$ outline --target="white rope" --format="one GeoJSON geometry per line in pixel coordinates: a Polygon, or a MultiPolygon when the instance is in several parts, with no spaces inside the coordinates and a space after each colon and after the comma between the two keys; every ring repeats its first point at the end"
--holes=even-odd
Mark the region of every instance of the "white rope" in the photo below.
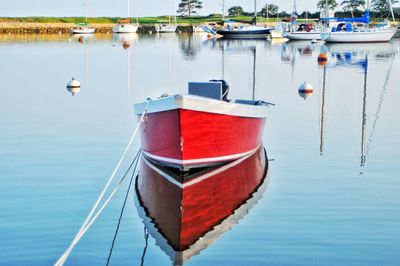
{"type": "Polygon", "coordinates": [[[136,136],[147,112],[147,107],[151,99],[148,97],[146,105],[138,124],[134,131],[134,132],[118,163],[106,184],[103,190],[90,212],[86,219],[77,233],[74,238],[70,245],[67,249],[54,265],[57,266],[62,266],[65,262],[75,246],[101,213],[106,206],[114,195],[122,182],[119,183],[96,214],[93,217],[93,214],[97,208],[104,196],[116,174],[124,159],[133,142],[133,141],[136,136]]]}

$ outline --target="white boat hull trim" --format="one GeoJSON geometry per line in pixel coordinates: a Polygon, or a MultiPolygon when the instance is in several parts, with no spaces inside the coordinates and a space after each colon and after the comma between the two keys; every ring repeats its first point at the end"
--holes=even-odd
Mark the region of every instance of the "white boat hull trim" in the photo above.
{"type": "Polygon", "coordinates": [[[160,33],[175,33],[177,29],[177,27],[178,26],[169,24],[167,25],[156,25],[155,27],[157,32],[160,33]]]}
{"type": "Polygon", "coordinates": [[[112,29],[114,33],[136,33],[139,27],[139,25],[137,24],[116,24],[112,29]]]}
{"type": "Polygon", "coordinates": [[[321,31],[312,31],[308,32],[304,31],[305,32],[284,32],[283,35],[286,39],[287,38],[291,40],[311,40],[315,39],[316,40],[320,40],[321,38],[321,31]]]}
{"type": "Polygon", "coordinates": [[[72,30],[71,28],[71,33],[74,34],[92,34],[94,33],[96,29],[94,28],[79,28],[77,29],[73,28],[72,30]]]}
{"type": "Polygon", "coordinates": [[[329,43],[347,43],[370,42],[387,42],[396,34],[396,29],[383,29],[379,30],[371,30],[355,32],[356,31],[348,32],[345,31],[341,32],[331,32],[321,33],[321,39],[329,43]]]}

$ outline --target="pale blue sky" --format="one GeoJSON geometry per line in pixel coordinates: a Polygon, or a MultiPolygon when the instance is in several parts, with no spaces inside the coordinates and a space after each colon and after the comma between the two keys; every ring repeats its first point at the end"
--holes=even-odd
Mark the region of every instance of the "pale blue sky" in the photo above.
{"type": "MultiPolygon", "coordinates": [[[[3,0],[1,4],[0,12],[0,16],[80,16],[84,14],[83,7],[84,0],[17,0],[7,1],[3,0]]],[[[127,16],[127,0],[88,0],[89,4],[88,16],[127,16]]],[[[131,12],[135,15],[140,16],[159,15],[168,13],[170,0],[130,0],[134,7],[131,12]]],[[[199,14],[206,15],[213,13],[221,12],[222,6],[222,0],[203,0],[203,8],[199,14]]],[[[279,4],[281,10],[285,10],[289,12],[293,11],[293,0],[258,0],[257,5],[259,10],[267,3],[279,4]]],[[[253,11],[253,0],[226,0],[227,9],[234,5],[241,5],[246,10],[253,11]]],[[[311,10],[316,10],[316,0],[297,0],[298,12],[306,9],[311,10]]],[[[179,0],[175,0],[173,12],[176,10],[179,0]]]]}

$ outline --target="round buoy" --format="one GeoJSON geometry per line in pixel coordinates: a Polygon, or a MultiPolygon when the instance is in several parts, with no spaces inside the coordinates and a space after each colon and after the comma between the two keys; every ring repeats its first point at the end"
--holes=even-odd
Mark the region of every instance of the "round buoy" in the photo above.
{"type": "Polygon", "coordinates": [[[124,41],[123,43],[123,47],[124,49],[128,49],[130,47],[130,43],[128,41],[124,41]]]}
{"type": "Polygon", "coordinates": [[[76,80],[73,77],[67,84],[66,86],[68,91],[72,93],[72,97],[73,96],[78,93],[79,93],[81,86],[80,82],[76,80]]]}
{"type": "Polygon", "coordinates": [[[321,66],[323,66],[327,64],[328,62],[328,55],[325,53],[320,53],[318,57],[318,64],[321,66]]]}
{"type": "Polygon", "coordinates": [[[313,89],[312,85],[306,82],[302,83],[298,89],[299,93],[313,93],[313,89]]]}
{"type": "Polygon", "coordinates": [[[312,39],[311,42],[312,44],[316,44],[318,41],[316,39],[312,39]]]}

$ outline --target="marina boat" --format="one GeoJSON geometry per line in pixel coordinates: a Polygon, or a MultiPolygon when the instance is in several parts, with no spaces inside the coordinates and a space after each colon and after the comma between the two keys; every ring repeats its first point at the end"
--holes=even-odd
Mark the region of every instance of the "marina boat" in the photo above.
{"type": "Polygon", "coordinates": [[[148,233],[154,238],[156,243],[170,258],[174,265],[182,265],[193,256],[198,254],[216,241],[223,234],[228,231],[243,218],[264,194],[268,184],[268,161],[264,150],[261,146],[258,150],[247,156],[222,166],[199,170],[188,174],[184,174],[159,165],[146,158],[142,158],[139,174],[136,181],[136,190],[135,205],[148,233]]]}
{"type": "Polygon", "coordinates": [[[205,26],[197,25],[193,25],[192,27],[192,31],[196,33],[203,33],[205,32],[203,28],[205,26]]]}
{"type": "Polygon", "coordinates": [[[130,20],[130,18],[126,19],[117,21],[119,22],[112,28],[112,29],[114,33],[136,33],[139,27],[139,25],[138,23],[132,24],[130,20]]]}
{"type": "Polygon", "coordinates": [[[225,38],[266,38],[270,33],[271,28],[268,28],[254,25],[248,26],[236,26],[232,27],[228,25],[226,29],[224,29],[216,30],[216,34],[223,36],[225,38]]]}
{"type": "Polygon", "coordinates": [[[272,29],[270,31],[270,35],[272,39],[276,39],[285,38],[283,35],[283,33],[288,31],[289,25],[289,23],[287,22],[281,22],[272,29]]]}
{"type": "Polygon", "coordinates": [[[75,27],[71,29],[71,33],[74,34],[92,34],[94,33],[96,29],[95,28],[91,28],[88,26],[87,11],[87,2],[86,0],[84,4],[85,8],[85,22],[83,23],[75,23],[76,26],[75,27]]]}
{"type": "Polygon", "coordinates": [[[283,37],[287,38],[291,40],[317,40],[321,39],[321,36],[322,28],[319,24],[313,25],[315,24],[301,24],[297,26],[295,20],[290,24],[289,31],[285,31],[282,33],[283,37]]]}
{"type": "Polygon", "coordinates": [[[155,26],[157,32],[160,33],[175,33],[177,28],[177,26],[172,24],[160,24],[155,26]]]}
{"type": "MultiPolygon", "coordinates": [[[[229,20],[223,21],[226,27],[222,29],[212,28],[204,25],[203,30],[210,34],[218,36],[222,36],[224,38],[266,38],[270,34],[270,30],[274,28],[270,27],[256,26],[257,16],[257,4],[256,0],[254,2],[254,17],[251,22],[247,21],[244,23],[251,23],[252,25],[245,26],[243,25],[236,25],[235,21],[231,21],[229,20]]],[[[236,21],[239,22],[244,22],[242,21],[236,21]]]]}
{"type": "MultiPolygon", "coordinates": [[[[169,15],[168,18],[168,24],[157,24],[155,27],[157,32],[160,33],[175,33],[177,29],[176,22],[176,16],[174,16],[174,20],[175,24],[172,24],[171,15],[169,15]]],[[[171,9],[172,11],[171,5],[172,7],[172,3],[173,2],[169,1],[169,14],[171,14],[171,9]]]]}
{"type": "Polygon", "coordinates": [[[371,28],[367,25],[363,26],[355,26],[351,23],[347,22],[348,23],[339,23],[330,29],[332,30],[322,33],[321,32],[321,37],[325,42],[330,43],[348,43],[371,42],[387,42],[391,40],[397,31],[395,28],[385,27],[375,27],[371,28]]]}
{"type": "Polygon", "coordinates": [[[136,23],[131,23],[130,12],[130,0],[128,0],[128,18],[124,19],[119,19],[117,23],[112,29],[113,32],[116,33],[136,33],[139,27],[137,20],[136,23]]]}
{"type": "Polygon", "coordinates": [[[252,153],[260,147],[263,130],[270,103],[252,100],[227,100],[229,87],[225,81],[211,81],[209,82],[189,82],[189,95],[181,94],[163,97],[134,105],[135,113],[139,117],[146,111],[145,118],[140,127],[141,144],[144,155],[164,165],[175,167],[185,171],[191,168],[208,166],[234,160],[252,153]]]}
{"type": "MultiPolygon", "coordinates": [[[[327,27],[325,31],[321,33],[321,39],[328,43],[347,43],[370,42],[388,42],[394,36],[398,29],[391,27],[389,22],[378,25],[374,27],[370,27],[370,16],[369,9],[370,5],[369,0],[367,2],[367,8],[365,13],[363,17],[357,18],[339,18],[329,19],[329,27],[327,27]]],[[[393,15],[393,10],[390,3],[390,5],[393,15]]]]}

